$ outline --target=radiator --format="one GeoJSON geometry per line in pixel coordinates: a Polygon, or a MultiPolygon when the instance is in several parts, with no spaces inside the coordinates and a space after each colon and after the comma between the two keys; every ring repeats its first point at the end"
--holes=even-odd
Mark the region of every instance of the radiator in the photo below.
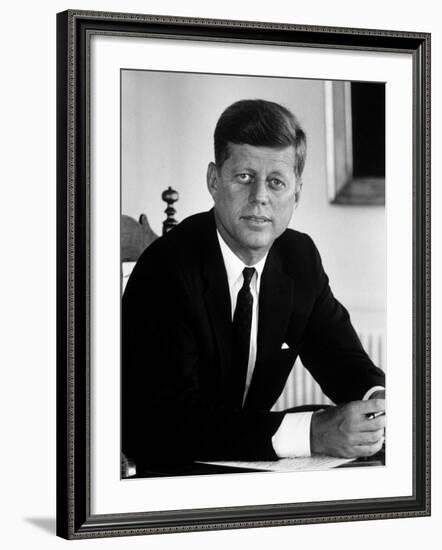
{"type": "MultiPolygon", "coordinates": [[[[281,411],[291,407],[309,404],[333,404],[322,391],[320,387],[298,359],[295,364],[288,378],[283,391],[273,407],[271,411],[281,411]]],[[[358,335],[365,350],[375,365],[385,370],[385,331],[375,329],[360,331],[358,335]]]]}

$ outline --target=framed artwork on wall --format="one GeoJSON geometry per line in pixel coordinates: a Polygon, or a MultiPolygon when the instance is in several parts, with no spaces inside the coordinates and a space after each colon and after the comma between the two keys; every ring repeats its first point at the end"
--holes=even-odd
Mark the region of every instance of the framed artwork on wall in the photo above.
{"type": "Polygon", "coordinates": [[[326,101],[328,171],[328,189],[330,201],[335,204],[378,205],[385,203],[385,84],[377,82],[335,82],[328,82],[325,89],[326,101]]]}

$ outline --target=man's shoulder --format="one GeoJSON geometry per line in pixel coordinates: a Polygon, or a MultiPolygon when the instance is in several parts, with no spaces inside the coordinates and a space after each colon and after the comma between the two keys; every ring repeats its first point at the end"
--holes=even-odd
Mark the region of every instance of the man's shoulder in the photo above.
{"type": "Polygon", "coordinates": [[[292,229],[287,229],[274,243],[272,248],[273,252],[281,261],[286,271],[294,273],[299,273],[300,269],[305,272],[316,269],[320,260],[318,251],[312,239],[308,234],[292,229]]]}
{"type": "Polygon", "coordinates": [[[279,253],[291,256],[295,253],[312,253],[316,252],[316,247],[311,237],[306,233],[296,230],[287,228],[279,238],[275,240],[274,247],[279,253]]]}
{"type": "Polygon", "coordinates": [[[194,237],[198,236],[201,238],[211,229],[215,230],[215,224],[213,211],[206,212],[202,212],[191,215],[183,220],[175,227],[166,234],[165,238],[173,242],[178,240],[185,239],[190,236],[194,237]]]}
{"type": "Polygon", "coordinates": [[[216,234],[213,213],[209,211],[192,215],[182,221],[175,227],[152,243],[143,253],[140,260],[154,259],[161,258],[163,261],[168,259],[174,263],[180,259],[190,259],[202,253],[207,244],[216,234]]]}
{"type": "Polygon", "coordinates": [[[139,258],[133,270],[125,290],[126,302],[130,295],[135,300],[149,288],[165,288],[168,284],[170,289],[179,283],[193,284],[197,277],[204,253],[205,247],[204,240],[216,240],[215,228],[211,229],[213,216],[209,212],[194,215],[184,220],[166,234],[158,238],[147,247],[139,258]]]}

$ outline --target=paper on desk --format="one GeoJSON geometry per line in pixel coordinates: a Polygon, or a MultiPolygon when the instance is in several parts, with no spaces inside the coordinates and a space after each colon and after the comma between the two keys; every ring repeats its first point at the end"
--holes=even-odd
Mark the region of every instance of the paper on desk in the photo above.
{"type": "Polygon", "coordinates": [[[337,467],[353,461],[353,458],[339,458],[323,455],[318,455],[313,457],[291,458],[286,458],[273,461],[225,461],[203,462],[208,464],[258,470],[278,472],[305,471],[308,470],[323,470],[337,467]]]}

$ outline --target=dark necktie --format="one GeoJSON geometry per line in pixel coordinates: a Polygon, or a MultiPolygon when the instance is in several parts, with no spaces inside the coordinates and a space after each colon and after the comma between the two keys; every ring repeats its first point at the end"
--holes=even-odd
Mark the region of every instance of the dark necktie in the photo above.
{"type": "Polygon", "coordinates": [[[250,340],[253,303],[253,297],[250,290],[250,283],[255,272],[255,268],[244,268],[243,273],[244,282],[242,287],[238,293],[236,306],[233,319],[233,352],[232,356],[233,376],[233,382],[232,392],[234,405],[241,407],[243,399],[249,358],[250,340]]]}

